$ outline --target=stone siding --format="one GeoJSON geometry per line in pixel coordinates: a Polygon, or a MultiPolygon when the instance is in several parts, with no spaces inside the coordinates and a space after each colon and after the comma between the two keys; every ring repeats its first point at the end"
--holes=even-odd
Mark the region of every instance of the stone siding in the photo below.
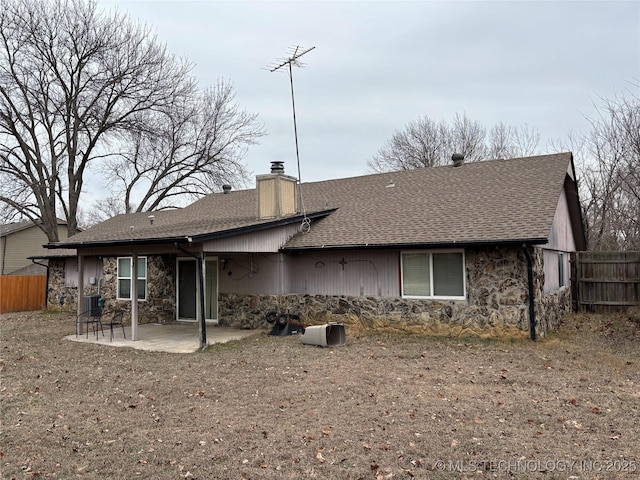
{"type": "Polygon", "coordinates": [[[47,308],[60,310],[70,312],[77,312],[77,294],[78,290],[76,286],[67,286],[65,280],[65,259],[49,259],[49,283],[47,289],[47,308]],[[61,306],[60,299],[62,297],[64,302],[61,306]]]}
{"type": "MultiPolygon", "coordinates": [[[[393,297],[317,295],[304,294],[262,295],[219,293],[219,321],[221,325],[237,328],[270,328],[264,317],[268,311],[298,314],[304,324],[343,323],[352,331],[383,331],[456,336],[527,337],[529,332],[527,262],[522,249],[518,247],[465,249],[467,301],[449,301],[414,299],[393,297]]],[[[140,323],[163,323],[176,321],[176,268],[175,255],[149,255],[147,259],[147,300],[138,303],[140,323]]],[[[538,336],[543,336],[557,328],[565,314],[571,311],[571,289],[567,287],[544,296],[543,251],[537,248],[532,250],[534,273],[536,332],[538,336]]],[[[50,266],[49,305],[58,309],[58,295],[66,295],[64,310],[76,311],[77,288],[64,286],[64,261],[52,260],[50,266]]],[[[117,285],[117,263],[115,257],[104,257],[100,293],[107,300],[106,309],[123,309],[130,313],[131,301],[116,301],[117,285]]],[[[97,294],[97,286],[85,287],[85,295],[97,294]]]]}
{"type": "MultiPolygon", "coordinates": [[[[167,255],[149,255],[147,259],[147,300],[138,303],[139,323],[166,323],[175,321],[176,315],[176,301],[175,297],[176,287],[176,277],[175,256],[167,255]]],[[[50,275],[48,291],[48,308],[77,312],[78,290],[76,286],[65,286],[64,260],[51,260],[50,265],[50,275]],[[65,295],[65,303],[61,308],[58,299],[60,295],[65,295]]],[[[104,257],[102,277],[98,293],[98,286],[85,286],[84,291],[85,296],[100,294],[106,301],[105,310],[121,309],[126,311],[125,322],[130,320],[131,302],[128,300],[117,300],[117,257],[104,257]]]]}
{"type": "Polygon", "coordinates": [[[567,286],[562,288],[555,292],[543,296],[541,301],[536,302],[536,331],[538,336],[543,336],[558,329],[561,324],[564,317],[573,311],[571,288],[567,286]]]}
{"type": "MultiPolygon", "coordinates": [[[[341,321],[351,331],[380,331],[459,336],[504,337],[528,337],[529,332],[527,261],[521,247],[465,250],[466,263],[467,301],[448,301],[395,298],[296,294],[280,295],[255,295],[221,294],[219,304],[220,324],[236,328],[270,328],[264,317],[268,311],[297,314],[305,324],[318,324],[341,321]]],[[[569,287],[544,297],[543,292],[544,275],[542,250],[534,249],[532,254],[533,260],[537,336],[543,336],[557,328],[564,314],[571,311],[571,295],[569,287]]]]}
{"type": "MultiPolygon", "coordinates": [[[[138,313],[139,323],[167,323],[175,321],[176,315],[176,303],[175,299],[176,285],[176,275],[175,256],[167,255],[148,255],[147,260],[147,299],[138,303],[138,313]]],[[[125,310],[125,322],[130,318],[131,300],[117,300],[117,257],[104,257],[103,262],[103,274],[101,290],[103,297],[107,300],[106,309],[118,309],[125,310]]]]}

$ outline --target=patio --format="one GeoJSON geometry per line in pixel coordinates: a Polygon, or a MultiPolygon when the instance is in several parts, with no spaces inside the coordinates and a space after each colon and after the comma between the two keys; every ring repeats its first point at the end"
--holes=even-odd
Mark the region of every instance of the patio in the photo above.
{"type": "MultiPolygon", "coordinates": [[[[168,324],[138,324],[138,340],[131,341],[131,328],[125,326],[125,332],[126,338],[123,338],[122,328],[114,328],[114,339],[110,342],[110,332],[108,328],[103,329],[104,336],[100,332],[96,341],[96,335],[90,330],[87,338],[86,334],[65,336],[65,339],[83,343],[90,343],[116,347],[126,347],[140,350],[177,353],[192,353],[199,350],[199,330],[197,324],[177,322],[168,324]]],[[[214,325],[207,325],[207,341],[208,345],[243,339],[267,333],[263,330],[242,330],[214,325]]]]}

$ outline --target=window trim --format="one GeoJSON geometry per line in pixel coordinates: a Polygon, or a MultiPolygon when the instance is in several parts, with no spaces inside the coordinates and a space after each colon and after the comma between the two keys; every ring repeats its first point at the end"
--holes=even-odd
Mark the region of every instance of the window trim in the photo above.
{"type": "MultiPolygon", "coordinates": [[[[133,271],[133,257],[129,256],[125,256],[123,257],[116,257],[116,300],[131,301],[132,299],[130,294],[129,297],[122,297],[120,291],[120,280],[127,280],[132,281],[132,276],[125,277],[120,275],[120,260],[129,260],[131,274],[133,271]]],[[[145,256],[138,256],[138,266],[141,258],[145,261],[144,277],[138,277],[136,274],[136,281],[144,280],[144,297],[136,299],[139,301],[147,301],[148,279],[148,258],[145,256]]]]}
{"type": "Polygon", "coordinates": [[[464,249],[439,249],[437,250],[408,250],[400,252],[400,293],[402,298],[413,299],[451,300],[467,300],[466,269],[466,257],[464,249]],[[433,254],[440,254],[443,253],[460,253],[462,256],[462,264],[463,296],[438,296],[433,294],[435,287],[434,283],[433,260],[433,254]],[[420,253],[429,255],[429,271],[430,295],[404,295],[404,278],[403,255],[408,254],[420,254],[420,253]]]}

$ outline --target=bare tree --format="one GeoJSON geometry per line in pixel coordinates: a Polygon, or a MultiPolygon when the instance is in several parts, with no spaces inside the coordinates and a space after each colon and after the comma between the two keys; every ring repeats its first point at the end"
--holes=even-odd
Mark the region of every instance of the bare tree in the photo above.
{"type": "Polygon", "coordinates": [[[582,173],[595,201],[590,204],[591,209],[586,211],[587,220],[596,227],[591,230],[590,242],[591,249],[610,249],[633,250],[640,249],[640,160],[640,97],[632,91],[628,91],[611,99],[601,99],[597,106],[597,117],[589,119],[590,129],[585,135],[585,142],[588,148],[588,158],[582,173]]]}
{"type": "Polygon", "coordinates": [[[572,151],[577,172],[583,217],[587,234],[588,246],[590,250],[640,250],[640,199],[639,195],[640,189],[640,98],[633,91],[629,90],[613,99],[601,99],[595,105],[596,115],[589,119],[589,130],[570,135],[566,142],[552,142],[552,149],[556,151],[572,151]]]}
{"type": "Polygon", "coordinates": [[[123,213],[178,207],[180,203],[211,192],[214,186],[241,181],[248,176],[242,161],[248,146],[264,133],[256,121],[256,116],[241,109],[235,102],[232,84],[219,80],[214,86],[197,96],[177,99],[168,110],[147,112],[143,124],[153,127],[128,131],[125,145],[130,146],[130,150],[112,157],[102,165],[105,176],[110,178],[119,198],[123,213]]]}
{"type": "Polygon", "coordinates": [[[401,131],[397,131],[368,162],[368,169],[373,172],[381,172],[438,166],[449,164],[453,153],[462,153],[467,161],[473,161],[531,155],[536,151],[539,140],[539,133],[526,125],[517,129],[500,123],[493,127],[487,139],[486,129],[478,122],[470,120],[465,114],[456,114],[450,126],[444,121],[437,122],[426,116],[411,122],[401,131]]]}
{"type": "Polygon", "coordinates": [[[380,172],[398,170],[406,170],[424,167],[432,167],[445,164],[447,155],[450,155],[450,132],[445,122],[438,123],[425,116],[408,124],[403,131],[396,131],[392,137],[368,163],[369,168],[375,172],[380,172]]]}
{"type": "Polygon", "coordinates": [[[512,150],[513,128],[500,121],[491,130],[489,135],[488,156],[495,159],[504,158],[512,158],[512,150]]]}
{"type": "Polygon", "coordinates": [[[84,229],[106,220],[120,214],[126,213],[121,195],[117,194],[112,194],[94,201],[89,209],[79,208],[78,211],[78,224],[80,228],[84,229]]]}
{"type": "Polygon", "coordinates": [[[518,128],[511,127],[502,122],[498,122],[491,130],[489,134],[487,153],[487,159],[493,159],[523,157],[534,155],[537,151],[540,138],[539,132],[526,124],[518,128]]]}
{"type": "Polygon", "coordinates": [[[455,114],[453,124],[451,130],[451,153],[459,153],[464,155],[466,161],[478,161],[486,159],[486,143],[485,145],[486,130],[478,122],[470,120],[466,115],[455,114]]]}
{"type": "MultiPolygon", "coordinates": [[[[237,162],[227,166],[219,154],[217,166],[229,176],[244,174],[238,163],[242,146],[252,143],[258,131],[253,125],[254,118],[230,107],[232,95],[227,91],[227,104],[218,112],[219,103],[213,102],[205,109],[207,94],[201,97],[190,73],[192,65],[169,54],[146,27],[133,23],[122,13],[99,11],[94,0],[3,0],[0,17],[0,203],[36,222],[48,236],[49,241],[58,241],[57,217],[61,216],[67,220],[69,236],[75,233],[78,222],[78,208],[88,172],[101,164],[134,159],[135,147],[150,149],[150,137],[163,138],[167,137],[166,118],[172,119],[176,144],[193,143],[193,139],[182,140],[181,135],[197,135],[195,123],[186,126],[184,116],[198,106],[198,118],[210,126],[217,114],[233,132],[225,132],[223,127],[216,132],[218,140],[229,134],[235,139],[225,152],[237,162]],[[238,115],[235,123],[228,118],[238,115]],[[137,137],[139,144],[129,142],[137,137]]],[[[202,184],[207,175],[214,175],[214,167],[206,161],[207,147],[202,147],[197,161],[192,157],[174,156],[173,160],[186,164],[194,162],[190,170],[186,166],[179,175],[167,165],[167,180],[153,179],[148,170],[142,173],[152,191],[141,203],[141,208],[154,208],[171,195],[190,191],[194,184],[202,184]],[[191,182],[188,172],[201,177],[191,182]],[[204,174],[198,169],[206,164],[204,174]]],[[[209,148],[222,145],[223,141],[209,142],[209,148]]],[[[126,172],[142,167],[126,165],[126,172]]],[[[145,159],[141,165],[151,157],[141,150],[145,159]]],[[[201,125],[200,135],[207,129],[201,125]]]]}

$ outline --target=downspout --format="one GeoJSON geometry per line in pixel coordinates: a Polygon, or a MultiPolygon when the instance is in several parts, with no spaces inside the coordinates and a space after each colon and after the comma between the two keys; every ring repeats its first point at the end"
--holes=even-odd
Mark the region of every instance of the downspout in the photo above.
{"type": "Polygon", "coordinates": [[[45,295],[45,311],[48,307],[48,289],[50,277],[50,272],[49,265],[47,264],[40,263],[32,259],[32,263],[35,264],[42,266],[46,268],[46,274],[45,295]]]}
{"type": "Polygon", "coordinates": [[[526,257],[527,261],[528,292],[529,304],[529,319],[530,337],[532,341],[536,341],[536,333],[535,328],[536,324],[535,317],[534,291],[533,270],[533,261],[526,244],[522,244],[522,249],[526,257]]]}
{"type": "Polygon", "coordinates": [[[200,348],[202,349],[207,346],[205,312],[205,302],[204,295],[205,289],[204,274],[203,261],[201,256],[198,256],[179,246],[177,242],[174,242],[174,247],[185,254],[197,260],[198,264],[198,271],[200,296],[200,316],[199,320],[200,340],[200,348]]]}

